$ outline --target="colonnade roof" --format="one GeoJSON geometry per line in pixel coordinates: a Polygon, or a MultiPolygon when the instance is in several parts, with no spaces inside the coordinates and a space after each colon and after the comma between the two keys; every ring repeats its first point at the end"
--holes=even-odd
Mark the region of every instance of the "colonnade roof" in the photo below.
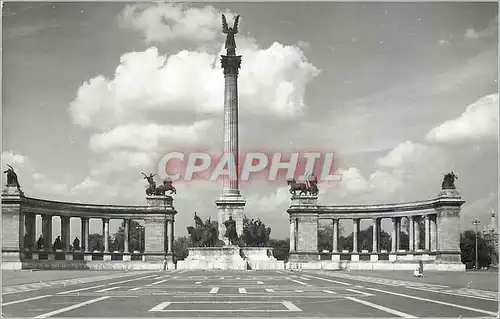
{"type": "MultiPolygon", "coordinates": [[[[172,218],[178,212],[170,205],[160,206],[138,205],[134,206],[128,205],[91,204],[85,203],[78,203],[47,200],[21,196],[20,202],[23,213],[33,213],[45,215],[96,218],[107,218],[116,219],[129,218],[142,219],[146,217],[163,217],[172,218]]],[[[3,204],[6,201],[2,200],[3,204]]]]}
{"type": "Polygon", "coordinates": [[[436,214],[439,208],[454,207],[460,207],[465,201],[458,197],[440,197],[429,200],[391,203],[369,204],[337,205],[332,205],[304,204],[300,203],[300,199],[295,203],[292,197],[292,204],[287,211],[290,214],[317,214],[319,218],[337,218],[342,219],[365,218],[375,218],[402,217],[416,215],[421,215],[436,214]]]}

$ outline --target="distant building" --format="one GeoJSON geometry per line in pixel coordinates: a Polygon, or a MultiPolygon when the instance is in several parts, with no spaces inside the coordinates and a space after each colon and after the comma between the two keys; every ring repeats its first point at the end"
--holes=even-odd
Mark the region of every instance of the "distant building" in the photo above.
{"type": "Polygon", "coordinates": [[[499,243],[498,238],[499,238],[498,233],[498,222],[497,217],[494,210],[493,209],[491,216],[490,222],[488,226],[483,228],[483,237],[488,244],[493,250],[491,254],[492,262],[493,267],[498,265],[498,247],[499,243]]]}

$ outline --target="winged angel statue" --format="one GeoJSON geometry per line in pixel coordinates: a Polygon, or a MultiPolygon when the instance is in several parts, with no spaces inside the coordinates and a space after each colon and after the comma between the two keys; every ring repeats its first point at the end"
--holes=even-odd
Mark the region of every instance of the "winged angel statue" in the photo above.
{"type": "Polygon", "coordinates": [[[222,14],[222,33],[227,34],[226,38],[225,47],[227,54],[228,55],[236,55],[236,45],[234,37],[234,35],[238,33],[238,23],[240,15],[235,16],[233,27],[228,27],[227,21],[225,16],[226,15],[222,14]]]}

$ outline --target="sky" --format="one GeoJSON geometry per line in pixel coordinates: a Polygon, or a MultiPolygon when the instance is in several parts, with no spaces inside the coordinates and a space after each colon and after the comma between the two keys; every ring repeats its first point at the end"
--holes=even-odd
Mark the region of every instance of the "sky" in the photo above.
{"type": "MultiPolygon", "coordinates": [[[[222,151],[223,101],[224,78],[219,62],[225,38],[221,31],[221,12],[231,21],[234,14],[241,14],[236,43],[242,62],[239,78],[240,151],[267,150],[285,152],[312,148],[335,153],[335,168],[343,180],[330,187],[320,185],[320,204],[363,204],[435,199],[444,174],[452,170],[460,177],[455,183],[465,202],[461,214],[461,230],[471,229],[474,217],[487,226],[492,210],[498,211],[498,3],[487,3],[384,3],[175,3],[3,3],[2,166],[13,165],[26,196],[62,201],[127,205],[145,205],[145,183],[140,172],[156,172],[159,159],[168,152],[204,149],[216,152],[222,151]]],[[[257,181],[241,186],[246,203],[245,215],[260,219],[272,229],[271,238],[287,238],[290,198],[286,184],[257,181]]],[[[186,227],[192,225],[195,210],[203,219],[217,217],[215,202],[221,189],[221,182],[195,181],[177,184],[175,236],[187,235],[186,227]]],[[[71,218],[71,237],[80,236],[80,220],[71,218]]],[[[91,232],[101,232],[101,221],[92,219],[91,232]]],[[[53,237],[59,235],[59,218],[53,218],[53,237]]],[[[121,221],[111,220],[111,234],[116,230],[121,221]]],[[[344,231],[353,230],[348,221],[344,221],[344,231]]],[[[362,221],[361,228],[368,227],[372,221],[362,221]]],[[[41,233],[40,217],[36,236],[41,233]]]]}

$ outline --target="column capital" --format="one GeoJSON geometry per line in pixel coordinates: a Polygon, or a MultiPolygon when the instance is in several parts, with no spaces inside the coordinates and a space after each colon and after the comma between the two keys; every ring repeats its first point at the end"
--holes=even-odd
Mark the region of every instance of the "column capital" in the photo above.
{"type": "Polygon", "coordinates": [[[106,222],[109,222],[110,218],[106,217],[104,217],[103,216],[102,221],[106,222]]]}
{"type": "Polygon", "coordinates": [[[87,221],[91,218],[87,217],[81,217],[79,218],[83,221],[87,221]]]}
{"type": "Polygon", "coordinates": [[[234,56],[222,55],[221,58],[221,65],[224,71],[224,75],[226,76],[231,75],[235,76],[238,75],[238,70],[241,66],[241,56],[234,56]]]}

